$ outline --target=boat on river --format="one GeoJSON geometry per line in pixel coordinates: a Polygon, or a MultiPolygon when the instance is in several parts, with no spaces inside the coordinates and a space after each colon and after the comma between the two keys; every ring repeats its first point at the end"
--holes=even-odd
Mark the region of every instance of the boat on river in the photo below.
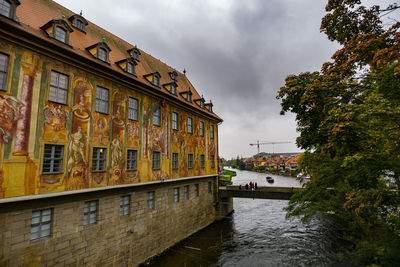
{"type": "Polygon", "coordinates": [[[268,176],[267,175],[266,180],[268,183],[274,183],[274,179],[272,177],[268,176]]]}

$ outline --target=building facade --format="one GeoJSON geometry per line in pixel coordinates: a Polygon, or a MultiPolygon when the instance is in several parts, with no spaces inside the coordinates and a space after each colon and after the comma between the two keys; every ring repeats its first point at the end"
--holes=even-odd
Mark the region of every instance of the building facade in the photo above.
{"type": "Polygon", "coordinates": [[[136,265],[212,222],[215,217],[213,206],[218,170],[218,125],[222,120],[212,111],[212,104],[199,95],[184,73],[179,72],[141,50],[88,21],[80,14],[76,14],[50,0],[0,0],[0,247],[0,265],[43,264],[87,265],[104,263],[136,265]],[[52,257],[45,256],[46,248],[54,252],[52,257]],[[182,193],[181,201],[175,201],[177,191],[182,193]],[[121,248],[116,253],[109,246],[121,248]],[[179,225],[186,230],[176,231],[179,225]]]}

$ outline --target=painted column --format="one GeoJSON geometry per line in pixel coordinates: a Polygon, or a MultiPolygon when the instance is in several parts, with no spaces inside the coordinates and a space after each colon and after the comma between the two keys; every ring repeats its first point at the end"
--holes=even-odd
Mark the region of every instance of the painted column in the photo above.
{"type": "Polygon", "coordinates": [[[27,58],[24,56],[25,61],[21,63],[22,68],[23,72],[23,79],[20,99],[23,104],[19,111],[19,118],[17,124],[13,155],[28,155],[28,151],[30,127],[32,103],[33,89],[35,76],[38,69],[36,63],[38,63],[38,58],[34,56],[27,58]]]}

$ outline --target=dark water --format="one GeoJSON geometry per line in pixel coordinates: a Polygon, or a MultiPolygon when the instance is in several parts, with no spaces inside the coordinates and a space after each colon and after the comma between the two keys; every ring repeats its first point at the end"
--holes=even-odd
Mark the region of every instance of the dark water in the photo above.
{"type": "MultiPolygon", "coordinates": [[[[340,248],[340,244],[331,230],[335,225],[318,220],[305,225],[297,220],[285,220],[286,211],[281,210],[287,205],[287,201],[279,200],[247,199],[235,198],[234,203],[235,212],[223,220],[215,223],[169,250],[168,252],[153,261],[150,266],[168,266],[172,267],[189,266],[291,266],[352,266],[348,262],[339,259],[335,252],[340,248]]],[[[237,176],[233,178],[233,183],[243,185],[251,181],[256,182],[259,186],[266,185],[265,175],[246,171],[237,171],[237,176]]],[[[275,181],[272,186],[301,186],[295,178],[271,175],[275,181]]]]}

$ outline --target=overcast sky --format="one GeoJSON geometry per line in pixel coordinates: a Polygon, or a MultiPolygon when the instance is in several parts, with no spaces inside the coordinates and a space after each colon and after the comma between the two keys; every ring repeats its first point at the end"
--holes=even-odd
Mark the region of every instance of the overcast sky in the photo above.
{"type": "MultiPolygon", "coordinates": [[[[294,142],[298,135],[294,115],[279,116],[280,103],[276,98],[279,88],[284,85],[285,77],[290,74],[320,70],[322,63],[330,60],[338,45],[329,41],[319,30],[321,18],[324,14],[324,7],[327,1],[315,0],[191,0],[121,0],[117,1],[101,0],[55,0],[76,13],[82,11],[85,18],[127,41],[178,70],[187,69],[187,75],[197,90],[207,100],[212,99],[214,110],[224,121],[219,128],[219,155],[227,159],[238,156],[248,157],[258,153],[256,148],[248,145],[258,140],[270,142],[283,141],[293,141],[292,144],[275,145],[275,152],[294,152],[299,151],[294,142]]],[[[261,146],[261,151],[272,152],[272,145],[261,146]]]]}

